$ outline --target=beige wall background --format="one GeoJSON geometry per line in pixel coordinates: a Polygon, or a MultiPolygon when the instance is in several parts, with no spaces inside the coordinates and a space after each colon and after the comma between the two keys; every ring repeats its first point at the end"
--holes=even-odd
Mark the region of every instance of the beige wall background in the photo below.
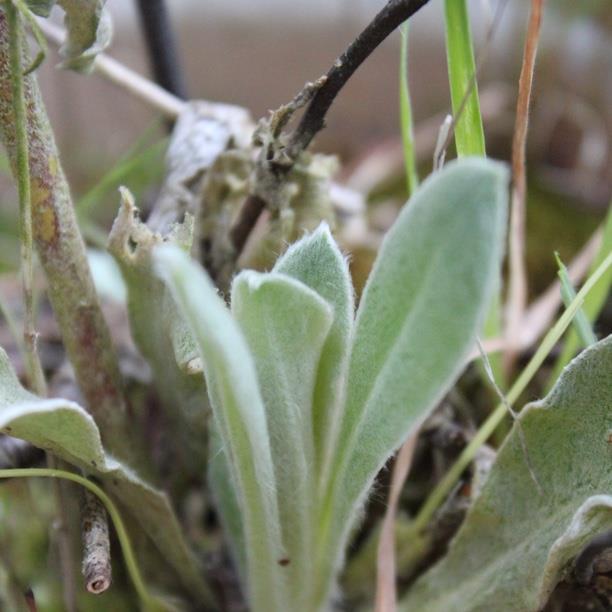
{"type": "MultiPolygon", "coordinates": [[[[320,76],[382,5],[384,0],[311,0],[304,2],[285,0],[167,0],[191,97],[236,103],[249,108],[256,117],[290,99],[306,81],[320,76]]],[[[108,165],[112,159],[126,149],[156,115],[144,105],[95,75],[85,77],[54,69],[57,60],[51,57],[40,71],[44,96],[55,128],[69,176],[75,184],[88,179],[89,168],[108,165]]],[[[582,18],[569,19],[556,13],[554,3],[548,4],[537,77],[534,112],[547,111],[551,104],[580,105],[603,131],[606,157],[612,124],[612,41],[604,23],[582,18]]],[[[346,161],[386,138],[398,137],[397,88],[399,34],[384,43],[348,84],[330,113],[328,127],[316,143],[321,148],[339,153],[346,161]]],[[[410,79],[416,122],[449,109],[441,0],[432,0],[412,21],[410,47],[410,79]]],[[[508,1],[502,18],[496,28],[493,45],[487,50],[487,62],[480,79],[481,87],[504,81],[514,89],[519,69],[527,5],[524,0],[508,1]]],[[[149,72],[132,0],[109,0],[108,5],[114,18],[116,36],[108,53],[142,73],[149,72]]],[[[497,7],[497,0],[473,0],[469,3],[478,48],[482,50],[483,36],[497,7]]],[[[598,142],[594,152],[601,156],[602,142],[598,142]]]]}

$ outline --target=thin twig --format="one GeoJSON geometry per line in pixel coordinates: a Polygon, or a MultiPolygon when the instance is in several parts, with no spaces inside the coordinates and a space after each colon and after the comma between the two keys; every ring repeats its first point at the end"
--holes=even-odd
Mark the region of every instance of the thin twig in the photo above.
{"type": "Polygon", "coordinates": [[[377,552],[377,577],[375,607],[375,612],[396,612],[396,598],[395,537],[395,521],[401,493],[410,469],[419,432],[415,432],[404,442],[397,456],[393,469],[389,499],[382,525],[377,552]]]}
{"type": "Polygon", "coordinates": [[[306,149],[314,137],[324,126],[325,117],[335,98],[356,70],[391,33],[426,4],[430,0],[390,0],[346,50],[336,61],[328,71],[324,82],[308,106],[297,128],[291,137],[289,147],[290,155],[293,156],[306,149]]]}
{"type": "MultiPolygon", "coordinates": [[[[280,190],[285,178],[298,158],[303,153],[317,133],[324,127],[326,115],[337,95],[357,69],[393,31],[426,4],[430,0],[390,0],[334,63],[327,73],[318,79],[314,84],[309,82],[288,107],[291,113],[297,109],[306,92],[311,98],[296,129],[290,136],[286,146],[280,134],[275,134],[279,150],[272,160],[269,155],[260,156],[261,161],[255,174],[254,187],[250,195],[246,198],[235,225],[230,231],[230,237],[234,250],[234,259],[238,259],[262,211],[270,205],[275,193],[280,190]],[[282,158],[282,163],[276,161],[282,158]]],[[[281,108],[276,113],[285,118],[291,115],[281,108]]]]}
{"type": "Polygon", "coordinates": [[[530,102],[533,83],[536,56],[541,24],[543,0],[532,0],[519,83],[517,106],[512,151],[512,165],[513,177],[512,204],[509,235],[509,274],[505,332],[507,348],[504,358],[506,371],[511,370],[517,351],[518,340],[527,302],[527,275],[525,259],[526,175],[526,144],[530,102]]]}
{"type": "Polygon", "coordinates": [[[85,579],[87,589],[90,593],[99,594],[107,590],[111,583],[112,571],[111,566],[109,529],[106,511],[100,499],[89,491],[85,490],[82,497],[81,516],[83,555],[82,573],[85,579]]]}

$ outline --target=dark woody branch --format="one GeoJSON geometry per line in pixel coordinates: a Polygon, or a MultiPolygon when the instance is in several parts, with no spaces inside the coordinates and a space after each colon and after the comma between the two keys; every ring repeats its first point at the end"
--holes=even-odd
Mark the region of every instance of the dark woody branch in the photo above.
{"type": "Polygon", "coordinates": [[[325,126],[325,117],[335,98],[357,69],[390,34],[430,0],[390,0],[337,60],[328,71],[324,81],[310,102],[295,132],[291,135],[289,147],[290,155],[297,154],[306,149],[314,137],[325,126]]]}
{"type": "MultiPolygon", "coordinates": [[[[357,69],[394,30],[426,4],[430,0],[390,0],[346,50],[334,63],[327,73],[314,84],[308,84],[304,90],[309,93],[306,109],[295,131],[286,137],[276,135],[276,151],[262,150],[256,175],[254,188],[242,207],[238,219],[230,232],[230,239],[237,259],[240,255],[256,222],[264,208],[271,206],[271,202],[274,198],[274,190],[280,188],[286,176],[299,156],[309,145],[314,137],[325,125],[325,117],[335,98],[357,69]],[[265,186],[263,190],[259,188],[262,181],[265,186]]],[[[284,125],[294,111],[302,105],[295,102],[304,98],[301,91],[294,99],[294,104],[281,107],[277,113],[282,113],[284,125]]]]}

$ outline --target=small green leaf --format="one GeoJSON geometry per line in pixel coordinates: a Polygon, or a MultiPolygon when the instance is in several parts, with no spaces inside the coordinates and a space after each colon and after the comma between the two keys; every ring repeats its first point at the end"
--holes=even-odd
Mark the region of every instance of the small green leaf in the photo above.
{"type": "MultiPolygon", "coordinates": [[[[585,299],[581,309],[585,314],[588,321],[593,324],[604,306],[609,295],[612,284],[612,269],[609,269],[599,280],[597,284],[585,299]]],[[[549,379],[549,388],[555,383],[563,369],[579,349],[580,341],[578,334],[574,329],[570,329],[567,335],[561,352],[556,362],[549,379]]],[[[602,243],[592,263],[589,274],[593,273],[597,268],[612,251],[612,203],[608,209],[607,215],[603,225],[602,243]]]]}
{"type": "Polygon", "coordinates": [[[154,249],[153,258],[158,272],[172,292],[181,313],[192,331],[200,352],[216,425],[226,453],[234,488],[243,517],[243,529],[248,571],[249,602],[255,610],[276,610],[291,609],[287,600],[284,569],[278,561],[286,558],[282,543],[275,477],[267,421],[252,355],[240,330],[204,271],[189,259],[188,255],[174,245],[163,245],[154,249]]]}
{"type": "Polygon", "coordinates": [[[60,54],[64,59],[62,67],[81,72],[89,72],[92,68],[96,55],[105,49],[111,41],[112,33],[112,24],[109,15],[104,7],[106,0],[57,0],[58,5],[62,7],[65,12],[65,24],[67,32],[67,39],[60,49],[60,54]]]}
{"type": "Polygon", "coordinates": [[[323,349],[319,365],[312,410],[313,429],[318,472],[322,475],[327,473],[344,397],[344,386],[348,361],[348,353],[354,314],[354,293],[347,262],[332,236],[327,224],[323,223],[316,230],[291,246],[277,261],[273,270],[290,276],[302,282],[320,295],[333,309],[333,323],[323,349]]]}
{"type": "Polygon", "coordinates": [[[431,612],[452,610],[473,611],[503,610],[508,612],[541,609],[555,586],[581,550],[597,534],[612,528],[612,458],[609,441],[612,422],[612,335],[586,350],[565,369],[556,386],[544,400],[530,404],[519,414],[530,464],[543,490],[539,496],[530,477],[523,445],[516,425],[501,450],[479,496],[474,503],[446,558],[415,583],[402,603],[402,610],[427,610],[431,612]]]}
{"type": "Polygon", "coordinates": [[[265,407],[276,476],[277,494],[283,540],[286,550],[286,572],[291,583],[292,604],[297,609],[306,609],[302,593],[309,586],[313,568],[312,562],[314,537],[316,500],[313,428],[313,400],[321,353],[333,320],[332,310],[325,300],[304,284],[288,276],[277,273],[262,274],[246,270],[236,277],[232,286],[232,314],[241,327],[255,361],[258,379],[265,407]]]}
{"type": "Polygon", "coordinates": [[[333,549],[343,549],[357,512],[376,474],[391,455],[445,394],[463,367],[466,354],[473,345],[499,277],[506,218],[508,172],[503,165],[488,160],[472,158],[451,163],[425,181],[405,207],[384,241],[363,294],[356,320],[348,380],[346,406],[334,461],[334,469],[328,485],[319,538],[325,545],[320,563],[337,562],[333,549]]]}
{"type": "Polygon", "coordinates": [[[139,478],[133,471],[105,453],[101,443],[99,432],[92,417],[76,403],[61,399],[41,399],[25,390],[20,384],[11,367],[6,353],[0,348],[0,431],[25,440],[84,470],[103,479],[109,491],[128,508],[155,544],[190,592],[206,601],[211,601],[211,596],[202,578],[202,571],[184,540],[180,527],[166,495],[139,478]]]}

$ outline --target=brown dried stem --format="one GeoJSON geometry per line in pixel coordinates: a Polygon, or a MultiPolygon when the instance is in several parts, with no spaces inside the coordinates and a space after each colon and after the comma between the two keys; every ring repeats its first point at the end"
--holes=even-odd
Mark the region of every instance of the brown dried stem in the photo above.
{"type": "MultiPolygon", "coordinates": [[[[308,94],[308,104],[296,129],[288,138],[288,143],[284,144],[280,134],[276,134],[277,154],[272,160],[268,154],[262,156],[255,178],[255,184],[251,193],[246,199],[235,225],[230,232],[230,237],[234,250],[235,260],[239,257],[262,211],[274,201],[274,194],[280,190],[286,176],[299,156],[304,152],[315,136],[325,126],[325,117],[336,97],[357,69],[392,32],[425,5],[430,0],[390,0],[333,64],[326,74],[319,78],[315,84],[310,83],[294,98],[294,102],[284,107],[290,111],[283,114],[288,120],[293,112],[303,105],[300,101],[308,94]]],[[[282,106],[277,115],[283,111],[282,106]]]]}
{"type": "Polygon", "coordinates": [[[383,520],[377,552],[377,578],[375,608],[375,612],[395,612],[397,604],[396,580],[395,543],[395,520],[402,490],[410,469],[419,432],[415,432],[402,445],[396,459],[393,470],[388,504],[383,520]]]}
{"type": "MultiPolygon", "coordinates": [[[[57,150],[35,77],[30,75],[23,78],[23,89],[26,106],[26,121],[29,144],[29,164],[31,179],[33,240],[48,283],[48,294],[58,322],[66,349],[88,408],[99,426],[103,442],[111,452],[124,459],[134,459],[134,441],[128,430],[128,415],[121,387],[117,360],[111,342],[109,331],[103,318],[87,261],[84,243],[78,229],[68,185],[59,162],[57,150]]],[[[17,174],[17,147],[9,46],[9,35],[5,9],[0,12],[0,137],[9,155],[14,173],[17,174]]]]}
{"type": "Polygon", "coordinates": [[[529,111],[537,50],[541,25],[543,0],[532,0],[520,77],[512,153],[513,188],[512,193],[512,205],[509,236],[509,277],[507,307],[507,318],[505,334],[508,347],[505,356],[506,371],[511,369],[518,349],[518,339],[527,302],[527,276],[525,258],[526,174],[526,145],[529,111]]]}

